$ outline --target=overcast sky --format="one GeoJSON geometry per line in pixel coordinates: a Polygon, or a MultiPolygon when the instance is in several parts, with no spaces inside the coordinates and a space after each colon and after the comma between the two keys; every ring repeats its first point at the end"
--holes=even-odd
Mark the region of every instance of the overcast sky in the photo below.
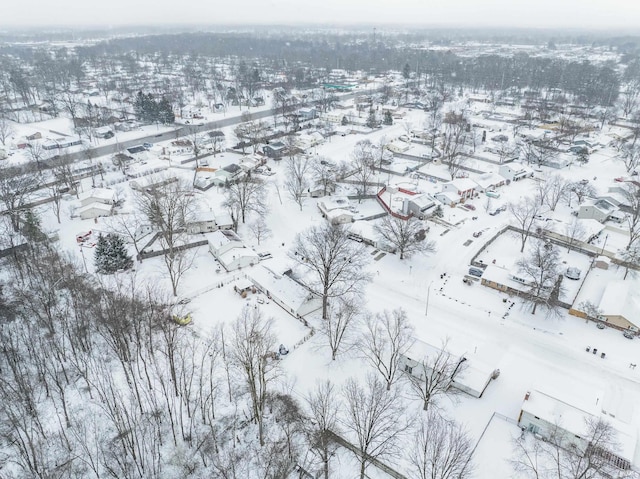
{"type": "Polygon", "coordinates": [[[88,25],[173,24],[318,24],[322,23],[345,24],[362,23],[378,25],[397,23],[431,26],[481,26],[605,28],[616,27],[640,29],[640,0],[0,0],[0,25],[88,25]]]}

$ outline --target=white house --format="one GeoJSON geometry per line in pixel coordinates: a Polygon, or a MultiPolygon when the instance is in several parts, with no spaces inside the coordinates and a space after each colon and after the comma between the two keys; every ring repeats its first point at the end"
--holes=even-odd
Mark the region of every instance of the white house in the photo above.
{"type": "Polygon", "coordinates": [[[458,204],[462,199],[455,193],[451,192],[440,192],[435,194],[435,198],[444,205],[449,206],[454,206],[458,204]]]}
{"type": "Polygon", "coordinates": [[[471,358],[454,354],[420,340],[415,339],[408,351],[400,356],[397,367],[402,371],[421,380],[425,380],[425,375],[433,373],[428,366],[434,364],[436,358],[443,355],[447,356],[447,361],[455,364],[451,373],[451,386],[476,398],[480,398],[489,384],[495,371],[471,358]]]}
{"type": "Polygon", "coordinates": [[[602,223],[608,220],[611,215],[620,209],[607,199],[602,198],[595,200],[587,200],[579,206],[577,217],[581,219],[593,219],[602,223]]]}
{"type": "Polygon", "coordinates": [[[208,236],[209,250],[218,261],[227,271],[231,271],[255,265],[259,263],[259,258],[256,252],[245,246],[240,238],[232,230],[219,230],[212,233],[208,236]]]}
{"type": "Polygon", "coordinates": [[[533,177],[534,173],[532,169],[529,167],[520,163],[514,163],[504,164],[499,166],[499,174],[507,180],[512,181],[518,181],[524,178],[528,178],[533,177]]]}
{"type": "Polygon", "coordinates": [[[192,219],[186,224],[187,230],[190,234],[205,233],[216,231],[218,228],[216,221],[216,217],[213,211],[197,211],[192,219]]]}
{"type": "Polygon", "coordinates": [[[114,204],[116,194],[114,190],[109,189],[105,188],[95,188],[84,192],[79,195],[79,201],[81,206],[83,207],[93,203],[100,203],[111,206],[114,204]]]}
{"type": "Polygon", "coordinates": [[[616,418],[614,413],[597,408],[596,404],[606,404],[606,401],[600,399],[587,402],[578,397],[561,397],[536,389],[526,392],[518,419],[518,424],[522,429],[537,435],[537,437],[548,439],[554,434],[560,434],[564,440],[581,448],[586,446],[585,440],[589,434],[588,420],[605,420],[612,428],[619,447],[615,450],[608,451],[610,463],[617,468],[626,470],[630,469],[634,459],[637,440],[637,433],[634,427],[616,418]]]}
{"type": "Polygon", "coordinates": [[[504,185],[506,181],[504,177],[498,174],[492,173],[484,173],[473,178],[473,181],[476,183],[477,187],[476,186],[477,191],[483,193],[487,191],[492,191],[499,187],[504,185]]]}
{"type": "Polygon", "coordinates": [[[322,308],[322,302],[321,298],[314,294],[306,288],[288,276],[276,273],[263,265],[260,265],[250,271],[249,277],[254,284],[264,293],[291,315],[297,318],[302,318],[322,308]]]}
{"type": "Polygon", "coordinates": [[[74,212],[82,219],[94,219],[100,217],[105,217],[111,215],[113,206],[106,204],[98,202],[92,202],[79,208],[74,212]]]}
{"type": "Polygon", "coordinates": [[[605,288],[601,299],[598,306],[602,316],[608,324],[621,329],[626,329],[634,331],[639,331],[640,325],[640,293],[632,280],[614,280],[608,282],[605,288]]]}
{"type": "Polygon", "coordinates": [[[421,219],[427,217],[435,211],[436,207],[435,198],[428,194],[423,193],[404,198],[403,203],[403,214],[412,214],[416,217],[421,219]]]}
{"type": "Polygon", "coordinates": [[[470,199],[476,194],[477,184],[472,180],[468,178],[457,178],[453,180],[442,184],[442,192],[454,193],[462,200],[470,199]]]}
{"type": "Polygon", "coordinates": [[[349,209],[349,200],[345,197],[332,197],[318,202],[317,205],[324,218],[333,224],[340,224],[349,223],[353,221],[354,214],[349,209]]]}

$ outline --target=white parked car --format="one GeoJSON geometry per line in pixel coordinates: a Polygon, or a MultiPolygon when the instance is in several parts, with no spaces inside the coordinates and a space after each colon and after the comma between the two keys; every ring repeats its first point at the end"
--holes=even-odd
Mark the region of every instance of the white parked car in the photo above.
{"type": "Polygon", "coordinates": [[[565,273],[565,276],[570,279],[575,280],[579,280],[581,276],[581,270],[577,268],[573,267],[569,267],[565,273]]]}

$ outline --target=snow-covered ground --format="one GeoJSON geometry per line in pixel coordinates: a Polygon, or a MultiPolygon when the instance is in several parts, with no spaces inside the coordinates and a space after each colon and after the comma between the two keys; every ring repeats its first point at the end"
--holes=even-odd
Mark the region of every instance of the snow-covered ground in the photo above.
{"type": "MultiPolygon", "coordinates": [[[[448,415],[466,425],[476,445],[476,478],[510,477],[510,441],[520,430],[493,413],[516,420],[526,391],[541,387],[562,396],[575,396],[584,401],[600,400],[605,395],[622,394],[636,403],[640,400],[640,370],[628,368],[630,363],[637,363],[640,355],[637,340],[630,341],[614,330],[603,330],[563,312],[562,317],[546,317],[541,311],[533,315],[522,301],[476,283],[472,287],[462,282],[473,256],[481,250],[480,260],[511,267],[520,255],[518,238],[506,233],[486,249],[484,243],[511,220],[507,211],[491,217],[488,209],[535,194],[536,179],[526,179],[500,189],[500,200],[473,199],[476,210],[443,207],[443,220],[453,226],[431,225],[429,238],[437,244],[437,251],[427,256],[417,256],[401,261],[392,253],[370,261],[371,282],[366,289],[365,305],[373,312],[403,307],[415,329],[417,338],[436,345],[447,337],[452,350],[500,370],[499,378],[491,382],[481,399],[459,396],[457,402],[441,401],[448,415]],[[606,358],[584,352],[587,345],[606,353],[606,358]],[[480,238],[472,234],[482,230],[480,238]]],[[[194,327],[202,334],[208,334],[217,326],[230,322],[247,302],[272,316],[278,341],[290,347],[291,353],[280,362],[296,395],[304,396],[320,379],[330,379],[339,385],[351,376],[362,377],[371,369],[349,350],[333,361],[319,333],[294,350],[292,346],[308,334],[309,329],[273,302],[257,302],[259,295],[249,294],[245,300],[233,291],[233,283],[247,272],[223,273],[205,245],[194,250],[195,260],[179,286],[179,296],[192,299],[184,308],[192,313],[194,327]]],[[[293,261],[288,257],[295,235],[311,225],[323,223],[314,199],[307,199],[301,210],[283,191],[284,166],[282,162],[268,161],[275,175],[266,178],[270,186],[264,202],[270,207],[265,219],[273,234],[258,245],[245,224],[238,229],[247,244],[274,256],[268,262],[283,271],[293,261]]],[[[59,231],[60,249],[73,253],[93,271],[92,249],[79,248],[74,237],[83,230],[108,231],[109,218],[83,222],[64,213],[60,226],[45,205],[39,208],[46,229],[59,231]]],[[[548,171],[576,180],[587,178],[601,193],[613,184],[612,179],[625,171],[621,163],[608,148],[594,153],[588,165],[548,171]]],[[[336,136],[316,148],[317,155],[339,162],[348,161],[356,142],[367,138],[373,143],[405,134],[404,126],[399,123],[365,135],[336,136]]],[[[169,285],[161,258],[151,258],[135,265],[135,274],[168,289],[169,285]]],[[[416,191],[436,193],[440,184],[383,173],[377,179],[383,183],[415,186],[416,191]]],[[[131,190],[120,172],[108,172],[104,182],[124,180],[115,187],[124,201],[124,211],[132,211],[131,190]]],[[[224,193],[219,187],[196,195],[206,207],[221,208],[224,193]]],[[[591,259],[578,253],[560,251],[567,266],[576,266],[586,273],[591,259]]],[[[335,459],[343,477],[352,477],[356,467],[351,455],[340,451],[335,459]]],[[[211,167],[219,168],[238,160],[238,154],[224,153],[210,159],[211,167]]],[[[192,181],[193,171],[189,165],[179,168],[174,165],[168,171],[192,181]]],[[[362,214],[380,209],[372,199],[354,205],[362,214]]],[[[45,125],[25,126],[23,130],[63,128],[62,121],[45,125]]],[[[553,217],[569,218],[570,207],[560,203],[553,217]]],[[[429,165],[424,168],[448,179],[445,166],[429,165]]],[[[630,420],[637,434],[640,427],[640,411],[634,411],[630,420]]],[[[608,278],[588,275],[587,282],[595,288],[608,278]]],[[[423,112],[407,112],[408,120],[419,124],[423,112]]],[[[582,280],[569,286],[567,300],[574,297],[582,280]]],[[[68,211],[76,197],[65,197],[62,211],[68,211]]],[[[400,172],[412,162],[400,160],[393,169],[400,172]]],[[[486,163],[485,171],[496,172],[498,166],[486,163]]],[[[371,467],[371,478],[385,477],[371,467]]],[[[91,189],[90,179],[84,179],[82,189],[91,189]]],[[[640,464],[640,448],[636,448],[636,464],[640,464]]],[[[418,415],[419,404],[407,409],[418,415]]]]}

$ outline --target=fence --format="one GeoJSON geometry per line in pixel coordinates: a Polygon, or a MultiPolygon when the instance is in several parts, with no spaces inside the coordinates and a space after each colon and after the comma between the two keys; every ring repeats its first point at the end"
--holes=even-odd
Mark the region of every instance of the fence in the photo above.
{"type": "MultiPolygon", "coordinates": [[[[175,251],[182,251],[193,248],[209,244],[207,240],[201,240],[196,242],[188,244],[178,246],[172,249],[175,251]]],[[[170,249],[162,249],[164,250],[150,252],[146,253],[142,251],[137,257],[138,260],[141,261],[144,259],[155,257],[166,254],[170,249]]]]}
{"type": "MultiPolygon", "coordinates": [[[[379,469],[395,479],[408,479],[407,477],[394,469],[371,456],[366,455],[366,460],[379,469]]],[[[360,449],[332,431],[327,431],[329,436],[334,442],[351,451],[355,454],[361,457],[365,455],[360,449]]]]}

